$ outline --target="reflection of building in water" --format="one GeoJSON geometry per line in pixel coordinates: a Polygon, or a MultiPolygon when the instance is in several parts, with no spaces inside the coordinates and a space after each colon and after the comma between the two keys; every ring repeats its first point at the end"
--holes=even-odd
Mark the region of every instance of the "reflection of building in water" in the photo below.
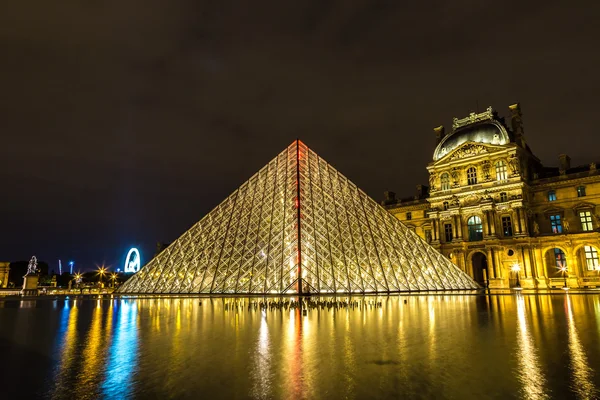
{"type": "Polygon", "coordinates": [[[525,287],[564,286],[563,272],[571,287],[600,286],[599,250],[600,246],[600,210],[595,209],[600,203],[600,174],[595,163],[572,168],[568,155],[559,155],[559,167],[545,167],[532,152],[525,140],[520,105],[510,105],[510,123],[489,108],[483,113],[472,113],[466,118],[454,119],[451,132],[447,133],[442,126],[435,128],[437,146],[433,154],[433,160],[427,167],[429,174],[429,186],[418,185],[417,195],[408,199],[397,200],[393,192],[386,192],[383,205],[410,228],[452,260],[464,271],[483,284],[489,282],[490,287],[508,287],[517,284],[516,273],[520,278],[520,284],[525,287]],[[510,270],[517,263],[519,272],[510,270]]]}
{"type": "Polygon", "coordinates": [[[565,302],[568,324],[568,338],[571,363],[570,367],[575,378],[572,388],[578,394],[580,398],[587,399],[597,398],[599,392],[595,387],[593,379],[594,372],[589,366],[586,355],[579,337],[577,329],[575,325],[571,301],[571,296],[567,295],[565,298],[565,302]]]}
{"type": "Polygon", "coordinates": [[[8,262],[0,262],[0,288],[6,288],[8,285],[8,281],[10,266],[9,268],[10,263],[8,262]]]}

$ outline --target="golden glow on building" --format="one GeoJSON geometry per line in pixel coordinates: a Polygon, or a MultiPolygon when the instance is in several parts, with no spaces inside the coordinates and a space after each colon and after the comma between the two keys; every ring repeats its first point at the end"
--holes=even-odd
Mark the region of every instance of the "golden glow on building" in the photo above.
{"type": "Polygon", "coordinates": [[[509,107],[509,123],[499,116],[491,107],[481,113],[473,113],[462,119],[454,119],[451,132],[446,134],[443,126],[434,129],[438,143],[434,151],[433,161],[426,167],[429,174],[429,186],[418,185],[416,197],[396,199],[394,192],[386,192],[383,205],[409,228],[431,244],[482,285],[497,288],[517,287],[532,288],[562,287],[566,285],[570,287],[600,287],[600,178],[596,163],[573,167],[568,155],[559,155],[559,167],[545,167],[526,144],[520,106],[516,104],[509,107]],[[520,271],[510,269],[515,264],[520,265],[520,271]]]}

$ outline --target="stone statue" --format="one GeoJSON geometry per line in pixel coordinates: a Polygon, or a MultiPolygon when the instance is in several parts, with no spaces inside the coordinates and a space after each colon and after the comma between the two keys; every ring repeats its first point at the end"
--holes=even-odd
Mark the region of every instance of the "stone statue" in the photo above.
{"type": "Polygon", "coordinates": [[[491,165],[490,162],[486,160],[486,161],[483,162],[482,165],[483,176],[486,181],[490,180],[491,177],[490,172],[491,165]]]}
{"type": "Polygon", "coordinates": [[[540,230],[539,225],[536,220],[535,222],[534,220],[533,225],[533,231],[535,236],[538,236],[540,234],[540,230]]]}
{"type": "Polygon", "coordinates": [[[565,232],[568,233],[570,228],[570,224],[569,224],[568,220],[565,219],[563,222],[563,227],[565,232]]]}
{"type": "Polygon", "coordinates": [[[520,171],[520,164],[519,159],[514,153],[509,160],[509,163],[511,170],[512,175],[518,175],[520,171]]]}
{"type": "Polygon", "coordinates": [[[32,257],[28,265],[28,267],[26,275],[35,274],[36,274],[37,270],[37,260],[36,256],[32,256],[32,257]]]}
{"type": "Polygon", "coordinates": [[[437,174],[433,172],[432,172],[429,177],[429,181],[430,191],[434,191],[436,190],[435,183],[437,178],[437,174]]]}
{"type": "Polygon", "coordinates": [[[453,168],[450,172],[452,179],[454,185],[458,185],[458,170],[457,168],[453,168]]]}
{"type": "Polygon", "coordinates": [[[456,207],[460,206],[460,202],[457,196],[455,194],[452,198],[452,199],[450,203],[451,205],[456,207]]]}

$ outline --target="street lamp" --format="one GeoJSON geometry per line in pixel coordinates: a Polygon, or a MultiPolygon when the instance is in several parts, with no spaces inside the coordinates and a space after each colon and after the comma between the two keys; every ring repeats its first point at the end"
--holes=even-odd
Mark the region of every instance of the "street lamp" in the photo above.
{"type": "Polygon", "coordinates": [[[116,273],[112,273],[110,276],[110,278],[112,281],[112,286],[114,289],[115,285],[115,282],[118,276],[116,273]]]}
{"type": "Polygon", "coordinates": [[[564,280],[564,285],[563,289],[568,289],[566,275],[567,269],[564,265],[563,267],[560,267],[559,269],[561,272],[563,276],[564,280]]]}
{"type": "Polygon", "coordinates": [[[512,265],[511,270],[512,272],[516,273],[516,282],[515,289],[521,289],[520,281],[519,279],[520,265],[517,263],[516,263],[512,265]]]}
{"type": "Polygon", "coordinates": [[[76,281],[75,282],[75,286],[78,287],[79,283],[80,283],[82,278],[82,274],[79,272],[77,272],[74,276],[72,280],[76,281]]]}
{"type": "Polygon", "coordinates": [[[97,272],[100,277],[99,282],[101,287],[102,285],[102,278],[105,273],[106,275],[107,269],[103,266],[102,266],[98,268],[98,272],[97,272]]]}

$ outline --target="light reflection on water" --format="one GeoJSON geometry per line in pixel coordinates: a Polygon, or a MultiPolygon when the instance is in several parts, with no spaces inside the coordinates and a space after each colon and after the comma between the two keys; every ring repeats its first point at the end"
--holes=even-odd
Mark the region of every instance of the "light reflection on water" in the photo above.
{"type": "Polygon", "coordinates": [[[309,309],[305,316],[300,309],[259,309],[249,304],[263,299],[221,298],[204,299],[172,298],[36,301],[23,304],[0,301],[0,334],[7,359],[23,358],[18,365],[36,365],[36,373],[46,379],[35,384],[22,373],[2,374],[0,387],[16,386],[21,394],[38,394],[55,399],[72,398],[286,398],[295,399],[332,398],[379,398],[393,396],[407,398],[580,398],[598,398],[600,347],[599,295],[517,295],[475,296],[452,295],[355,297],[357,307],[309,309]],[[53,356],[44,362],[43,353],[53,356]]]}

